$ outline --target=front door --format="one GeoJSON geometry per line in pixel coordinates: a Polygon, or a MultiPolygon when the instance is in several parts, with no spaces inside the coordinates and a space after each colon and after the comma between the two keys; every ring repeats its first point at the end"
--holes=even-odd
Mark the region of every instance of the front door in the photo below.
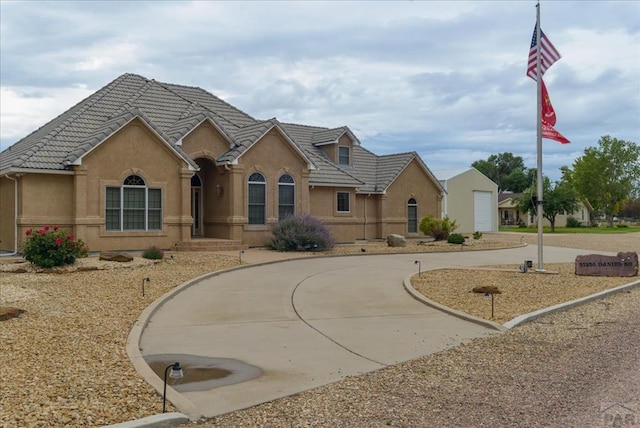
{"type": "Polygon", "coordinates": [[[191,208],[191,214],[193,219],[192,230],[192,236],[202,236],[202,187],[192,187],[191,194],[192,207],[191,208]]]}
{"type": "Polygon", "coordinates": [[[191,236],[202,236],[202,183],[198,174],[194,174],[191,178],[191,216],[193,219],[193,223],[191,226],[191,236]]]}

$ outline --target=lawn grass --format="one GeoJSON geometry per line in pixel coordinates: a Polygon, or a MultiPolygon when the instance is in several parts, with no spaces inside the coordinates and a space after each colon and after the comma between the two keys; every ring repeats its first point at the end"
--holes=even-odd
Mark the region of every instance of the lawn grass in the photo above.
{"type": "MultiPolygon", "coordinates": [[[[575,233],[604,234],[620,234],[640,232],[640,226],[630,226],[621,228],[615,227],[612,228],[608,227],[597,227],[587,228],[589,227],[576,228],[556,227],[554,232],[552,232],[550,227],[543,227],[543,233],[552,233],[556,234],[575,233]]],[[[502,232],[535,233],[537,233],[537,227],[520,228],[516,227],[505,227],[501,226],[498,231],[502,232]]]]}

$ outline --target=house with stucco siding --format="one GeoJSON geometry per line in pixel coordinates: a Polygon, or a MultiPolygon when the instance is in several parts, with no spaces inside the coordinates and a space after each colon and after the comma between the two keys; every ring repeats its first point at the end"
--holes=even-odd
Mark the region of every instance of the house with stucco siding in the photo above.
{"type": "Polygon", "coordinates": [[[353,242],[360,239],[382,239],[392,233],[417,237],[419,219],[427,214],[440,215],[444,189],[416,152],[379,156],[365,149],[348,126],[329,128],[280,122],[275,118],[258,120],[201,88],[160,82],[133,74],[124,74],[0,153],[0,251],[16,251],[27,230],[55,224],[86,242],[91,251],[144,249],[153,245],[167,249],[191,248],[204,249],[209,245],[263,246],[269,238],[272,225],[289,215],[312,214],[329,227],[337,242],[353,242]]]}

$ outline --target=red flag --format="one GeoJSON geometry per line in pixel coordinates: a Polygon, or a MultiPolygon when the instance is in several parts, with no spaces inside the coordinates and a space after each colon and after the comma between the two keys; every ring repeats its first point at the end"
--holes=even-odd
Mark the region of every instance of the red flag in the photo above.
{"type": "Polygon", "coordinates": [[[543,119],[542,122],[542,138],[551,139],[561,143],[566,144],[570,143],[570,141],[556,130],[554,128],[551,124],[547,122],[543,119]]]}
{"type": "MultiPolygon", "coordinates": [[[[554,63],[561,58],[560,54],[546,36],[542,30],[540,30],[541,36],[541,47],[540,51],[541,59],[541,74],[544,74],[547,69],[554,63]]],[[[533,36],[529,53],[527,71],[526,75],[537,81],[537,36],[535,27],[534,29],[533,36]]]]}
{"type": "Polygon", "coordinates": [[[542,96],[542,120],[552,126],[556,125],[556,115],[554,110],[545,84],[541,78],[542,96]]]}

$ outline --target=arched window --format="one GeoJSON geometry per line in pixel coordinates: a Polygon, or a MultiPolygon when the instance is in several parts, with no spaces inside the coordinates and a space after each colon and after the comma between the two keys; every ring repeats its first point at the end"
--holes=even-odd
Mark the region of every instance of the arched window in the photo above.
{"type": "Polygon", "coordinates": [[[250,175],[248,181],[248,223],[251,225],[266,225],[266,181],[263,175],[257,172],[250,175]]]}
{"type": "Polygon", "coordinates": [[[418,208],[416,200],[413,197],[408,200],[407,208],[408,228],[408,233],[418,233],[418,208]]]}
{"type": "Polygon", "coordinates": [[[107,231],[140,230],[162,230],[162,196],[161,189],[152,189],[147,187],[143,178],[137,175],[129,175],[123,182],[122,187],[106,187],[106,201],[105,226],[107,231]]]}
{"type": "Polygon", "coordinates": [[[283,174],[278,181],[278,219],[282,220],[295,214],[295,183],[293,177],[288,174],[283,174]]]}

